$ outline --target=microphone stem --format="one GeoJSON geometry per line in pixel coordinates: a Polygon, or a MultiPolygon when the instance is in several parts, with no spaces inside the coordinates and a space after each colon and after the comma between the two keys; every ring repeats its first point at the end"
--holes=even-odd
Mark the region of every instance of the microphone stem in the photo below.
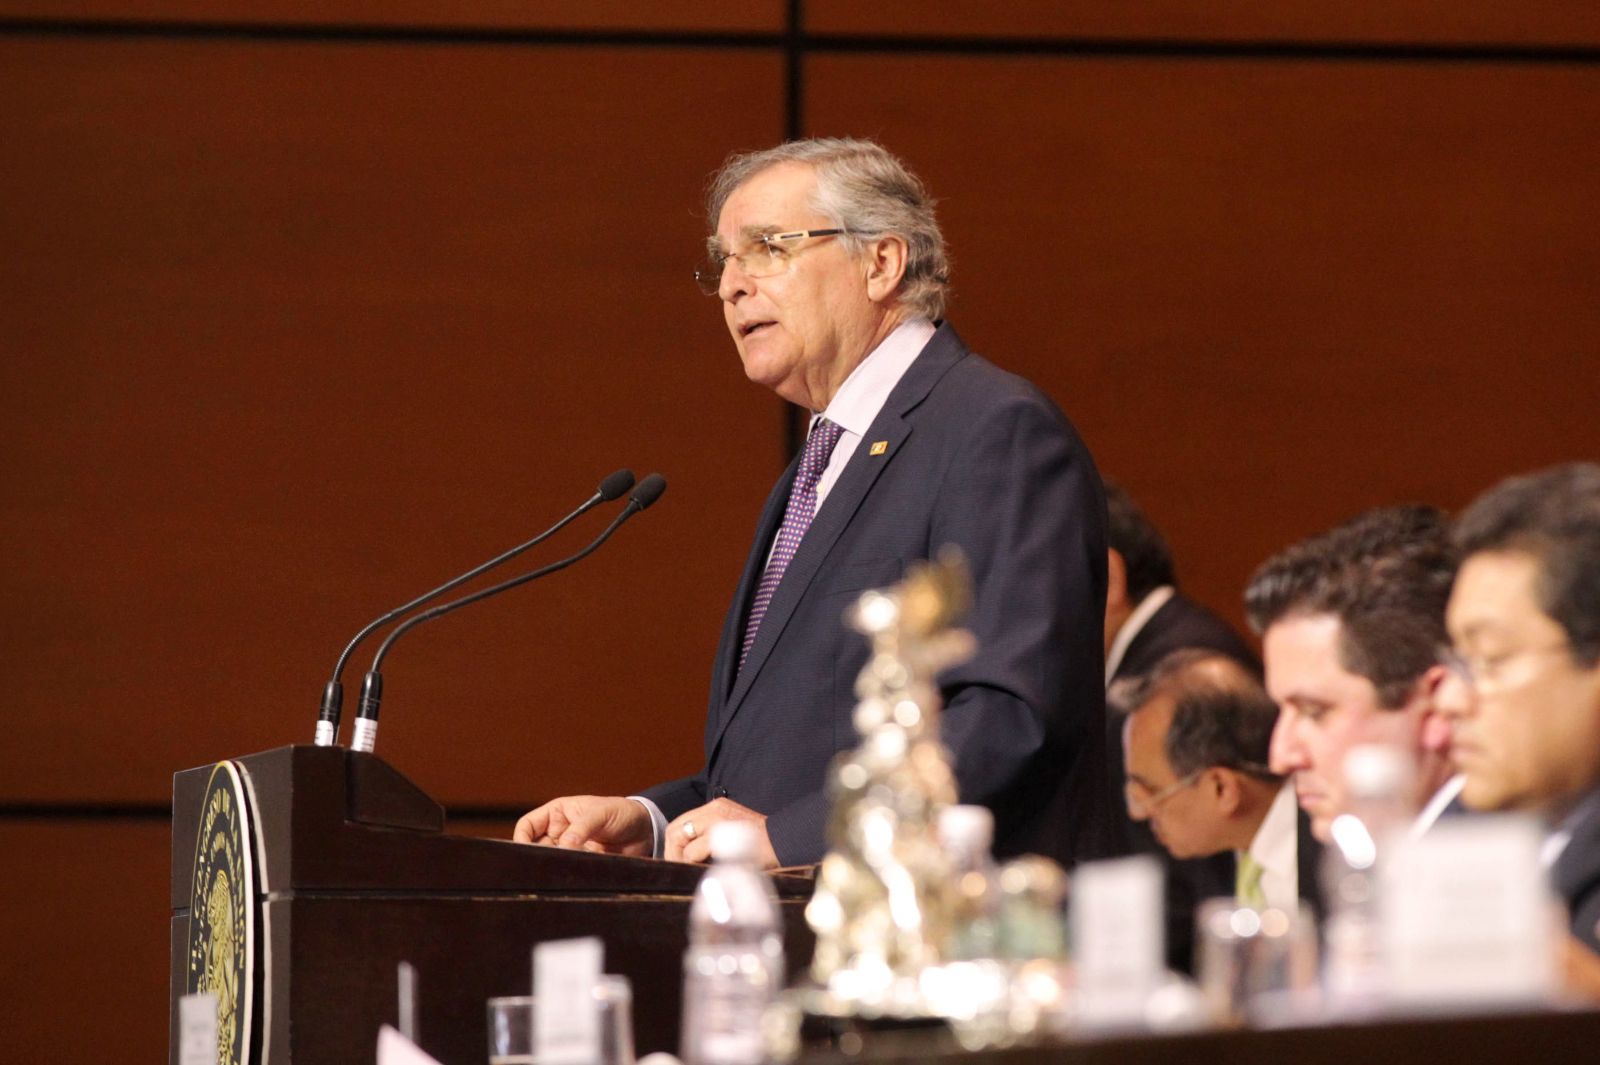
{"type": "Polygon", "coordinates": [[[652,505],[666,488],[666,481],[658,474],[652,474],[636,487],[626,506],[601,534],[582,550],[567,558],[433,608],[413,617],[392,630],[377,650],[363,686],[359,715],[355,723],[352,750],[371,752],[375,744],[382,689],[381,665],[389,649],[400,635],[420,624],[486,598],[571,566],[596,551],[629,518],[652,505]]]}
{"type": "Polygon", "coordinates": [[[587,501],[549,529],[530,540],[513,548],[448,582],[387,613],[367,625],[352,639],[338,659],[333,675],[336,680],[341,677],[348,660],[356,646],[371,632],[399,616],[459,586],[540,544],[602,501],[601,493],[596,493],[587,501]]]}
{"type": "Polygon", "coordinates": [[[585,558],[596,550],[613,534],[620,525],[640,509],[635,502],[631,501],[596,539],[579,552],[566,558],[421,613],[398,626],[383,640],[374,656],[370,672],[380,672],[383,661],[390,648],[399,636],[422,623],[493,595],[566,568],[585,558]]]}
{"type": "Polygon", "coordinates": [[[548,530],[374,620],[359,631],[347,645],[339,657],[330,680],[324,692],[315,733],[315,745],[330,746],[336,745],[343,700],[342,675],[355,648],[376,629],[413,609],[442,595],[540,544],[604,500],[605,492],[599,491],[548,530]]]}

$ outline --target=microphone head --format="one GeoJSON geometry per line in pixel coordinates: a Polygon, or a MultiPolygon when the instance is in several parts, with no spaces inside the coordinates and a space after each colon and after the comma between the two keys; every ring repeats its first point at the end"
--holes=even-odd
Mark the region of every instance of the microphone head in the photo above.
{"type": "Polygon", "coordinates": [[[605,478],[598,487],[598,494],[601,502],[607,502],[618,498],[635,485],[635,476],[631,470],[624,468],[616,471],[605,478]]]}
{"type": "Polygon", "coordinates": [[[640,510],[647,509],[663,494],[667,486],[666,480],[658,473],[653,473],[644,478],[633,491],[629,500],[640,510]]]}

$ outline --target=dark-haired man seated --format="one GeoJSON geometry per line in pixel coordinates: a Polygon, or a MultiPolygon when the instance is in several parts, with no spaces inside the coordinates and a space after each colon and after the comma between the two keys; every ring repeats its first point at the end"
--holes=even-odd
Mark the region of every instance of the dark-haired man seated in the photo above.
{"type": "Polygon", "coordinates": [[[1452,725],[1454,755],[1466,781],[1461,796],[1468,807],[1480,810],[1528,810],[1544,815],[1551,827],[1544,854],[1553,886],[1569,908],[1571,936],[1588,951],[1569,959],[1569,967],[1595,975],[1600,957],[1600,464],[1572,464],[1509,480],[1482,495],[1457,520],[1453,533],[1463,559],[1448,607],[1450,677],[1440,691],[1440,705],[1452,725]]]}
{"type": "Polygon", "coordinates": [[[1445,638],[1444,616],[1457,559],[1443,513],[1432,507],[1406,506],[1371,510],[1280,553],[1260,567],[1247,587],[1246,602],[1250,622],[1262,635],[1267,689],[1280,708],[1268,762],[1275,772],[1292,775],[1296,793],[1318,839],[1327,843],[1332,820],[1348,810],[1344,773],[1345,756],[1355,745],[1388,744],[1410,755],[1414,768],[1411,807],[1419,813],[1414,832],[1423,832],[1455,798],[1460,786],[1449,763],[1449,728],[1434,704],[1445,671],[1437,657],[1445,638]]]}

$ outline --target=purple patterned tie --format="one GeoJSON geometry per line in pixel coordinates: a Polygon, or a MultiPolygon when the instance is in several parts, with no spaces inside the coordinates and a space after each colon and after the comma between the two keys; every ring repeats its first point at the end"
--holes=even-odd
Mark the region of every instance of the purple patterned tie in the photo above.
{"type": "Polygon", "coordinates": [[[750,650],[775,590],[813,519],[817,506],[817,484],[844,429],[824,418],[817,421],[807,438],[790,492],[783,520],[751,606],[739,662],[741,669],[750,650]]]}

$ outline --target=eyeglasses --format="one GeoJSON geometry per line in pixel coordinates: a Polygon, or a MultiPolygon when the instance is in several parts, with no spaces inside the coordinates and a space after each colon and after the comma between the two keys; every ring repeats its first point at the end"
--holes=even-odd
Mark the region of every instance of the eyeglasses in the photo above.
{"type": "Polygon", "coordinates": [[[783,272],[802,240],[845,234],[847,230],[840,228],[825,228],[768,234],[755,238],[751,247],[741,252],[729,252],[709,251],[707,260],[693,272],[696,282],[702,292],[708,295],[718,295],[723,274],[729,260],[735,260],[748,277],[764,278],[783,272]]]}
{"type": "Polygon", "coordinates": [[[1438,652],[1438,662],[1466,685],[1475,689],[1480,688],[1486,683],[1492,685],[1504,683],[1506,666],[1519,659],[1558,653],[1570,653],[1571,641],[1564,640],[1552,645],[1520,649],[1492,655],[1465,655],[1450,647],[1441,647],[1438,652]]]}
{"type": "Polygon", "coordinates": [[[1193,785],[1206,772],[1203,768],[1194,771],[1154,793],[1150,793],[1145,785],[1133,779],[1127,781],[1125,787],[1125,799],[1130,813],[1148,816],[1154,813],[1157,807],[1181,791],[1193,785]]]}

